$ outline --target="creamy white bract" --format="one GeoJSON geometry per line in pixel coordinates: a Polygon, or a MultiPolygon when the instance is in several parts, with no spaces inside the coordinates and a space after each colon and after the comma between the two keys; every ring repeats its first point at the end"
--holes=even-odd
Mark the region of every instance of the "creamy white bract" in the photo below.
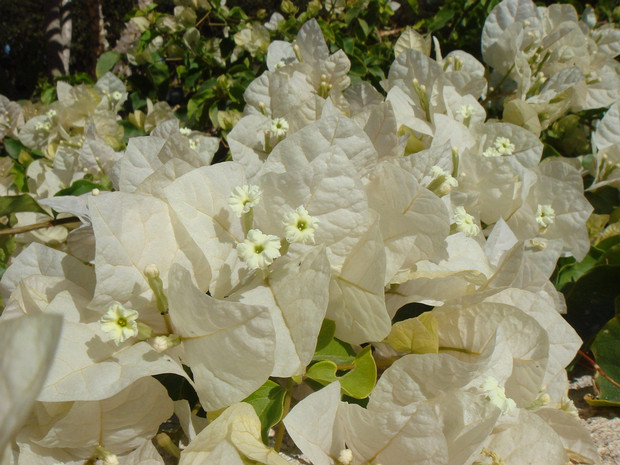
{"type": "MultiPolygon", "coordinates": [[[[548,280],[559,255],[585,256],[589,246],[585,223],[592,210],[583,195],[580,173],[562,159],[543,160],[537,131],[515,120],[486,122],[480,100],[494,91],[485,80],[484,65],[462,51],[430,59],[430,46],[412,37],[399,42],[398,54],[383,85],[387,97],[365,82],[349,87],[349,62],[343,51],[330,55],[317,22],[309,21],[293,44],[274,42],[269,47],[268,70],[246,89],[247,111],[228,137],[233,161],[210,165],[211,157],[193,149],[175,122],[160,123],[150,136],[132,139],[108,169],[116,191],[47,203],[82,217],[89,228],[80,240],[91,253],[90,264],[37,243],[26,248],[3,275],[0,288],[7,307],[0,320],[0,332],[14,320],[28,322],[39,332],[38,314],[62,315],[63,327],[52,362],[29,419],[1,432],[0,441],[11,441],[6,463],[79,463],[116,458],[120,464],[164,463],[149,441],[173,410],[172,402],[152,374],[171,373],[188,379],[206,411],[226,410],[207,426],[179,405],[175,406],[191,442],[181,454],[180,463],[243,464],[248,459],[271,465],[287,463],[261,442],[260,422],[250,406],[241,402],[270,378],[303,377],[312,360],[323,319],[335,320],[337,337],[355,346],[373,344],[375,359],[386,366],[364,408],[341,400],[340,384],[333,383],[299,401],[283,420],[289,435],[315,465],[412,463],[455,464],[491,463],[564,465],[571,458],[598,464],[595,447],[572,413],[565,368],[581,345],[579,337],[560,315],[565,309],[563,298],[548,280]],[[397,310],[412,301],[432,306],[422,325],[402,326],[432,332],[433,350],[397,350],[386,342],[397,310]],[[136,324],[150,331],[125,331],[117,321],[137,315],[136,324]]],[[[536,8],[530,1],[505,0],[490,14],[483,36],[483,52],[494,72],[506,74],[516,83],[515,108],[547,112],[551,121],[564,110],[612,104],[620,86],[606,87],[619,78],[610,47],[596,47],[592,37],[616,32],[581,27],[569,5],[536,8]],[[586,48],[598,50],[600,59],[564,43],[570,33],[584,38],[586,48]]],[[[618,143],[616,104],[599,125],[594,141],[598,151],[597,184],[616,183],[617,172],[604,172],[618,143]]],[[[20,345],[6,349],[17,357],[20,345]]]]}

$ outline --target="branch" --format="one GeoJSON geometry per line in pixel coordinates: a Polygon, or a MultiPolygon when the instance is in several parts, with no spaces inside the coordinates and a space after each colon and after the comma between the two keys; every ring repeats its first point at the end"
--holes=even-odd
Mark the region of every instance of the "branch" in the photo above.
{"type": "Polygon", "coordinates": [[[57,219],[53,219],[48,221],[25,226],[0,230],[0,236],[10,235],[17,234],[39,229],[47,228],[60,225],[72,223],[81,222],[81,220],[77,217],[73,216],[65,218],[57,219]]]}
{"type": "Polygon", "coordinates": [[[595,360],[590,357],[584,352],[580,350],[579,351],[578,353],[590,363],[591,363],[597,372],[617,388],[620,388],[620,383],[614,380],[602,370],[600,366],[595,362],[595,360]]]}

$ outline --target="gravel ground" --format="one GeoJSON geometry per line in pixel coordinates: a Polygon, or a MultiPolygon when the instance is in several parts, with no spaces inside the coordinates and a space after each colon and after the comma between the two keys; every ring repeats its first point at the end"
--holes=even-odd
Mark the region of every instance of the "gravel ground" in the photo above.
{"type": "Polygon", "coordinates": [[[597,447],[600,456],[602,465],[616,465],[620,464],[620,408],[592,407],[583,399],[586,394],[593,394],[593,380],[592,376],[586,375],[574,379],[571,383],[570,397],[579,411],[581,421],[590,432],[597,447]]]}

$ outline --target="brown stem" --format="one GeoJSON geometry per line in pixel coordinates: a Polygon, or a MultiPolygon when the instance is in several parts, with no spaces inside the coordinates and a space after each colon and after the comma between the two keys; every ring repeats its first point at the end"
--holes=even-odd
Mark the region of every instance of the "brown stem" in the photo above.
{"type": "Polygon", "coordinates": [[[620,383],[617,382],[607,375],[595,361],[595,360],[590,357],[584,352],[580,350],[579,349],[579,354],[589,362],[590,362],[597,372],[616,387],[620,389],[620,383]]]}
{"type": "Polygon", "coordinates": [[[197,28],[207,19],[211,12],[212,11],[208,11],[196,24],[195,27],[197,28]]]}
{"type": "Polygon", "coordinates": [[[59,225],[71,223],[82,222],[78,217],[73,216],[65,218],[57,219],[53,219],[48,221],[25,226],[0,230],[0,236],[10,235],[17,234],[39,229],[46,228],[59,225]]]}
{"type": "Polygon", "coordinates": [[[403,29],[402,27],[390,30],[380,30],[376,31],[377,37],[378,35],[380,39],[385,36],[395,35],[400,33],[403,29]]]}

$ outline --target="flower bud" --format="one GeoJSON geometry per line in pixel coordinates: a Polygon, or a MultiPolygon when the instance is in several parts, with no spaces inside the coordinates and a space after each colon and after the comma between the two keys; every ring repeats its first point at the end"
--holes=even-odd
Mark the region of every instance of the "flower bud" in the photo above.
{"type": "Polygon", "coordinates": [[[147,278],[155,278],[159,277],[159,270],[156,264],[150,264],[145,267],[144,272],[144,273],[147,278]]]}

